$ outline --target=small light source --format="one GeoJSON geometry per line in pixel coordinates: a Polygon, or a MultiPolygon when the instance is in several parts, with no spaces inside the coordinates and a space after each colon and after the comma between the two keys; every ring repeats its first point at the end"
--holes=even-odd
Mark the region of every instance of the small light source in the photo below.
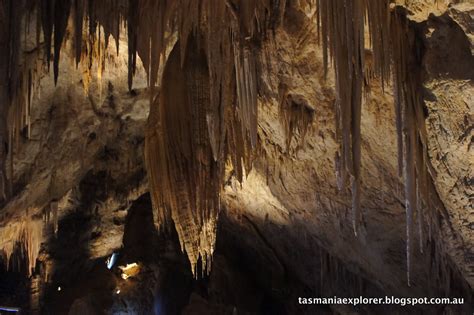
{"type": "Polygon", "coordinates": [[[61,287],[59,286],[58,285],[57,291],[61,291],[61,287]]]}
{"type": "Polygon", "coordinates": [[[107,259],[106,263],[107,267],[109,270],[112,269],[112,268],[116,262],[118,258],[118,253],[115,253],[115,252],[107,259]]]}
{"type": "Polygon", "coordinates": [[[119,289],[117,289],[116,292],[117,295],[120,294],[121,290],[119,289]]]}
{"type": "Polygon", "coordinates": [[[0,311],[11,312],[18,313],[22,310],[21,309],[17,307],[1,306],[0,307],[0,311]]]}

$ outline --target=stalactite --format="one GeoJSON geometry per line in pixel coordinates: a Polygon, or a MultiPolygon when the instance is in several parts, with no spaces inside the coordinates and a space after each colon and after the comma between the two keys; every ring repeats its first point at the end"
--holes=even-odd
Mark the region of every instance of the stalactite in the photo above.
{"type": "Polygon", "coordinates": [[[8,73],[9,65],[10,23],[9,19],[10,7],[10,1],[2,1],[0,4],[0,97],[3,101],[0,104],[0,117],[1,121],[0,126],[0,203],[6,200],[8,196],[8,184],[6,164],[7,164],[8,132],[7,124],[9,93],[8,81],[9,77],[8,73]]]}
{"type": "Polygon", "coordinates": [[[50,204],[50,209],[52,213],[53,217],[53,231],[55,235],[57,235],[58,229],[58,213],[59,205],[57,200],[53,200],[50,204]]]}
{"type": "Polygon", "coordinates": [[[372,81],[376,78],[375,73],[373,54],[371,50],[365,49],[364,64],[364,74],[363,72],[364,80],[364,89],[366,98],[370,96],[371,87],[372,81]]]}
{"type": "Polygon", "coordinates": [[[417,203],[416,207],[417,211],[416,216],[418,234],[419,248],[420,253],[423,254],[424,250],[423,237],[423,230],[424,226],[422,210],[422,205],[420,191],[420,182],[418,178],[417,177],[416,184],[416,199],[417,203]]]}
{"type": "Polygon", "coordinates": [[[71,6],[71,0],[63,0],[59,1],[55,1],[54,6],[54,58],[53,62],[54,72],[54,83],[56,84],[58,80],[59,70],[59,60],[61,53],[61,49],[63,42],[64,35],[66,34],[66,30],[67,22],[69,18],[69,13],[71,6]]]}
{"type": "Polygon", "coordinates": [[[317,280],[315,284],[317,292],[319,290],[318,296],[323,297],[331,297],[335,294],[341,294],[341,292],[350,296],[355,296],[364,295],[364,288],[367,282],[365,276],[361,274],[361,270],[354,272],[354,270],[349,270],[345,264],[337,257],[330,254],[325,248],[317,246],[320,247],[317,254],[319,261],[319,272],[317,280]]]}
{"type": "Polygon", "coordinates": [[[391,60],[390,49],[391,51],[390,42],[390,1],[382,1],[371,0],[367,1],[366,0],[368,28],[370,36],[370,40],[369,40],[372,51],[371,57],[373,65],[372,66],[374,76],[380,78],[382,82],[382,87],[386,81],[390,78],[390,70],[391,60]]]}
{"type": "Polygon", "coordinates": [[[291,142],[296,132],[298,132],[300,137],[297,148],[304,145],[304,140],[314,118],[314,109],[308,104],[304,98],[299,95],[290,95],[284,91],[280,97],[280,114],[286,133],[287,142],[286,143],[287,151],[291,150],[290,149],[291,142]]]}
{"type": "Polygon", "coordinates": [[[51,52],[53,33],[54,20],[55,2],[54,0],[40,0],[40,5],[39,10],[41,13],[41,17],[43,33],[45,45],[45,53],[47,61],[48,67],[49,67],[51,59],[51,52]]]}
{"type": "Polygon", "coordinates": [[[337,188],[340,192],[343,189],[345,180],[345,172],[343,164],[343,162],[341,159],[340,153],[337,151],[336,150],[335,157],[335,164],[336,174],[337,188]]]}
{"type": "MultiPolygon", "coordinates": [[[[397,148],[398,176],[401,177],[403,176],[403,145],[402,124],[402,116],[403,96],[398,94],[404,91],[398,91],[398,89],[394,89],[395,117],[396,122],[397,144],[397,148]]],[[[402,82],[397,82],[395,78],[394,83],[397,86],[401,86],[402,82]]],[[[396,50],[395,53],[399,53],[396,50]]],[[[394,60],[400,60],[399,58],[394,60]]],[[[402,70],[397,70],[400,71],[402,70]]]]}
{"type": "Polygon", "coordinates": [[[83,31],[84,13],[85,5],[84,0],[74,0],[74,44],[75,50],[76,68],[81,60],[82,52],[83,31]]]}
{"type": "Polygon", "coordinates": [[[28,219],[10,224],[10,225],[0,228],[0,250],[3,250],[7,258],[7,262],[10,261],[11,256],[15,249],[15,244],[20,243],[25,250],[25,257],[22,258],[28,261],[28,273],[30,276],[36,264],[36,261],[39,254],[43,234],[42,232],[43,224],[41,220],[34,220],[28,217],[28,219]]]}
{"type": "Polygon", "coordinates": [[[406,244],[407,252],[407,273],[408,285],[410,285],[411,277],[413,250],[414,222],[414,214],[416,210],[416,177],[414,164],[415,154],[415,138],[416,134],[413,109],[412,106],[406,106],[403,111],[404,121],[403,129],[404,137],[404,167],[405,187],[406,209],[406,228],[407,246],[406,244]]]}
{"type": "Polygon", "coordinates": [[[237,93],[239,107],[239,111],[244,128],[244,131],[248,132],[250,137],[252,147],[255,148],[257,141],[257,85],[255,67],[255,62],[253,58],[253,55],[248,48],[243,48],[235,44],[234,46],[235,66],[237,93]]]}

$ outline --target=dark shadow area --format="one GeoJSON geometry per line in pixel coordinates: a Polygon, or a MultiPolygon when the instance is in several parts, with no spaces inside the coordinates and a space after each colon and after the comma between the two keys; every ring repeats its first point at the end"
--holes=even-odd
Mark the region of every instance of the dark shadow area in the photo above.
{"type": "Polygon", "coordinates": [[[51,232],[46,244],[47,260],[50,266],[40,266],[41,277],[44,281],[43,288],[43,294],[41,306],[41,314],[68,314],[71,308],[78,304],[87,304],[88,309],[97,314],[107,314],[106,310],[112,305],[112,296],[115,285],[115,277],[106,267],[104,258],[91,259],[89,249],[91,240],[99,236],[94,230],[94,226],[99,217],[93,206],[107,199],[107,187],[109,183],[109,178],[105,172],[96,172],[90,171],[80,183],[79,188],[81,198],[78,208],[68,214],[59,221],[57,236],[51,232]]]}
{"type": "Polygon", "coordinates": [[[126,280],[118,278],[117,288],[120,289],[120,294],[116,294],[111,312],[116,313],[151,314],[181,314],[182,309],[187,303],[193,282],[189,264],[186,256],[181,251],[176,231],[172,229],[166,233],[158,233],[154,225],[151,200],[148,193],[135,200],[128,211],[124,230],[123,245],[117,265],[124,265],[136,263],[140,266],[140,274],[126,280]]]}
{"type": "MultiPolygon", "coordinates": [[[[308,288],[291,274],[277,251],[259,231],[250,220],[243,219],[242,224],[237,224],[222,211],[219,218],[217,241],[212,263],[212,269],[203,286],[203,280],[198,281],[194,292],[200,297],[193,296],[185,314],[294,314],[299,313],[296,303],[295,292],[302,294],[311,292],[308,288]]],[[[312,309],[319,314],[331,314],[330,309],[324,306],[312,309]]]]}
{"type": "Polygon", "coordinates": [[[93,236],[91,230],[91,225],[92,216],[88,215],[81,211],[69,215],[60,221],[58,233],[57,237],[52,236],[48,243],[49,253],[53,262],[53,273],[51,276],[51,280],[46,283],[45,290],[45,295],[43,301],[42,314],[67,314],[73,304],[78,299],[90,299],[96,314],[106,314],[105,310],[111,305],[112,301],[111,297],[115,283],[115,277],[105,268],[104,259],[90,259],[88,248],[88,240],[93,236]]]}
{"type": "MultiPolygon", "coordinates": [[[[30,281],[28,275],[28,260],[23,258],[24,249],[22,247],[21,243],[16,243],[14,251],[10,258],[9,267],[6,263],[6,256],[2,254],[0,257],[0,307],[6,307],[21,308],[24,312],[29,309],[30,297],[30,281]]],[[[11,314],[13,313],[0,310],[0,314],[11,314]]]]}
{"type": "MultiPolygon", "coordinates": [[[[345,263],[317,245],[315,240],[307,240],[314,246],[312,250],[299,247],[292,247],[291,244],[300,244],[289,229],[298,229],[297,225],[278,229],[279,233],[269,232],[270,227],[243,215],[240,221],[222,211],[219,220],[216,248],[214,254],[210,276],[196,282],[189,304],[183,314],[334,314],[335,309],[344,313],[365,314],[445,314],[444,306],[403,307],[394,305],[343,306],[334,308],[327,305],[298,305],[298,297],[376,297],[385,298],[386,292],[364,276],[363,270],[349,270],[345,263]],[[292,258],[301,263],[301,258],[294,258],[301,254],[305,255],[312,270],[308,270],[306,278],[301,278],[301,274],[295,273],[296,267],[292,258]],[[276,248],[271,244],[280,244],[276,248]]],[[[470,307],[467,303],[465,307],[451,308],[462,313],[470,307]]],[[[462,297],[462,291],[455,291],[453,286],[452,297],[462,297]]]]}
{"type": "MultiPolygon", "coordinates": [[[[446,13],[438,17],[431,14],[426,24],[421,25],[422,29],[417,31],[421,34],[425,33],[428,28],[432,31],[431,36],[427,37],[424,43],[427,47],[427,50],[424,56],[424,64],[431,77],[439,77],[448,79],[463,80],[474,80],[474,57],[472,54],[469,39],[459,25],[446,13]]],[[[419,42],[424,42],[421,38],[419,42]]]]}
{"type": "Polygon", "coordinates": [[[138,260],[144,263],[149,263],[158,260],[159,238],[154,224],[151,201],[148,193],[134,201],[128,212],[124,229],[122,256],[124,261],[129,260],[138,260]]]}

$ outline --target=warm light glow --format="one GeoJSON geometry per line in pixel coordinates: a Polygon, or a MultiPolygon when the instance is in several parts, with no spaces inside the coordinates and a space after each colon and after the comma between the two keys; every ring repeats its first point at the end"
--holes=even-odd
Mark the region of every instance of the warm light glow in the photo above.
{"type": "Polygon", "coordinates": [[[128,264],[125,266],[119,266],[118,269],[119,267],[122,271],[121,277],[125,280],[131,277],[133,277],[137,275],[140,271],[140,266],[136,263],[130,263],[132,264],[128,264]]]}
{"type": "Polygon", "coordinates": [[[58,285],[57,291],[61,291],[61,287],[59,286],[58,285]]]}
{"type": "Polygon", "coordinates": [[[123,273],[121,275],[122,279],[127,280],[129,277],[127,274],[123,273]]]}

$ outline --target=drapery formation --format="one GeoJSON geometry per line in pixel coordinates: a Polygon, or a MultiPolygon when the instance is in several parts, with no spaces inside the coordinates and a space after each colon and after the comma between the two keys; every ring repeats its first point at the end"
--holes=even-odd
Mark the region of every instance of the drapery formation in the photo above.
{"type": "Polygon", "coordinates": [[[257,87],[256,64],[249,40],[258,40],[265,35],[263,31],[273,28],[269,23],[274,23],[264,14],[272,10],[265,2],[243,1],[239,6],[223,1],[192,1],[182,8],[188,13],[185,17],[179,14],[178,41],[168,58],[163,75],[160,94],[152,105],[147,129],[145,152],[153,200],[159,224],[168,224],[172,219],[195,272],[197,262],[201,257],[203,272],[208,271],[215,241],[216,224],[226,162],[230,162],[233,172],[241,181],[246,167],[248,173],[251,166],[252,150],[257,144],[257,87]],[[259,24],[262,30],[256,29],[259,24]]]}
{"type": "Polygon", "coordinates": [[[194,42],[188,46],[189,50],[185,55],[182,68],[180,58],[180,44],[176,45],[169,57],[164,72],[160,95],[152,105],[147,128],[145,152],[148,170],[150,174],[150,188],[160,224],[174,222],[183,248],[186,252],[195,271],[198,259],[202,259],[203,267],[210,268],[210,261],[215,241],[217,212],[219,205],[219,190],[222,167],[213,157],[207,125],[207,116],[210,112],[209,73],[205,56],[194,42]]]}
{"type": "MultiPolygon", "coordinates": [[[[106,62],[104,49],[109,43],[109,34],[115,38],[118,52],[120,28],[127,26],[129,68],[128,79],[131,90],[139,56],[148,75],[148,83],[152,90],[158,81],[158,71],[171,37],[176,34],[180,41],[171,54],[164,72],[161,94],[153,103],[147,133],[146,157],[156,215],[160,224],[175,221],[183,246],[194,265],[200,257],[206,261],[211,254],[215,238],[215,223],[219,209],[219,195],[226,161],[231,160],[235,176],[241,181],[245,168],[251,168],[251,150],[257,146],[258,55],[261,41],[278,26],[285,11],[286,0],[113,0],[95,1],[89,0],[0,0],[0,109],[0,201],[8,198],[6,157],[13,155],[15,141],[24,127],[28,125],[31,102],[41,74],[52,62],[55,81],[59,73],[59,61],[69,19],[72,19],[74,52],[77,64],[90,69],[94,61],[98,61],[99,75],[106,62]],[[36,32],[36,47],[33,53],[24,54],[21,37],[31,31],[36,32]]],[[[357,236],[362,214],[360,206],[361,182],[361,130],[360,125],[363,90],[377,76],[385,85],[393,73],[397,126],[400,176],[404,175],[407,222],[407,264],[409,273],[413,248],[414,216],[418,214],[418,223],[423,222],[423,209],[428,206],[427,157],[419,72],[409,76],[408,69],[417,69],[419,63],[414,36],[403,13],[390,7],[390,0],[317,0],[319,36],[323,49],[326,72],[333,65],[336,76],[336,124],[340,150],[336,158],[340,189],[350,180],[353,199],[353,228],[357,236]]]]}

